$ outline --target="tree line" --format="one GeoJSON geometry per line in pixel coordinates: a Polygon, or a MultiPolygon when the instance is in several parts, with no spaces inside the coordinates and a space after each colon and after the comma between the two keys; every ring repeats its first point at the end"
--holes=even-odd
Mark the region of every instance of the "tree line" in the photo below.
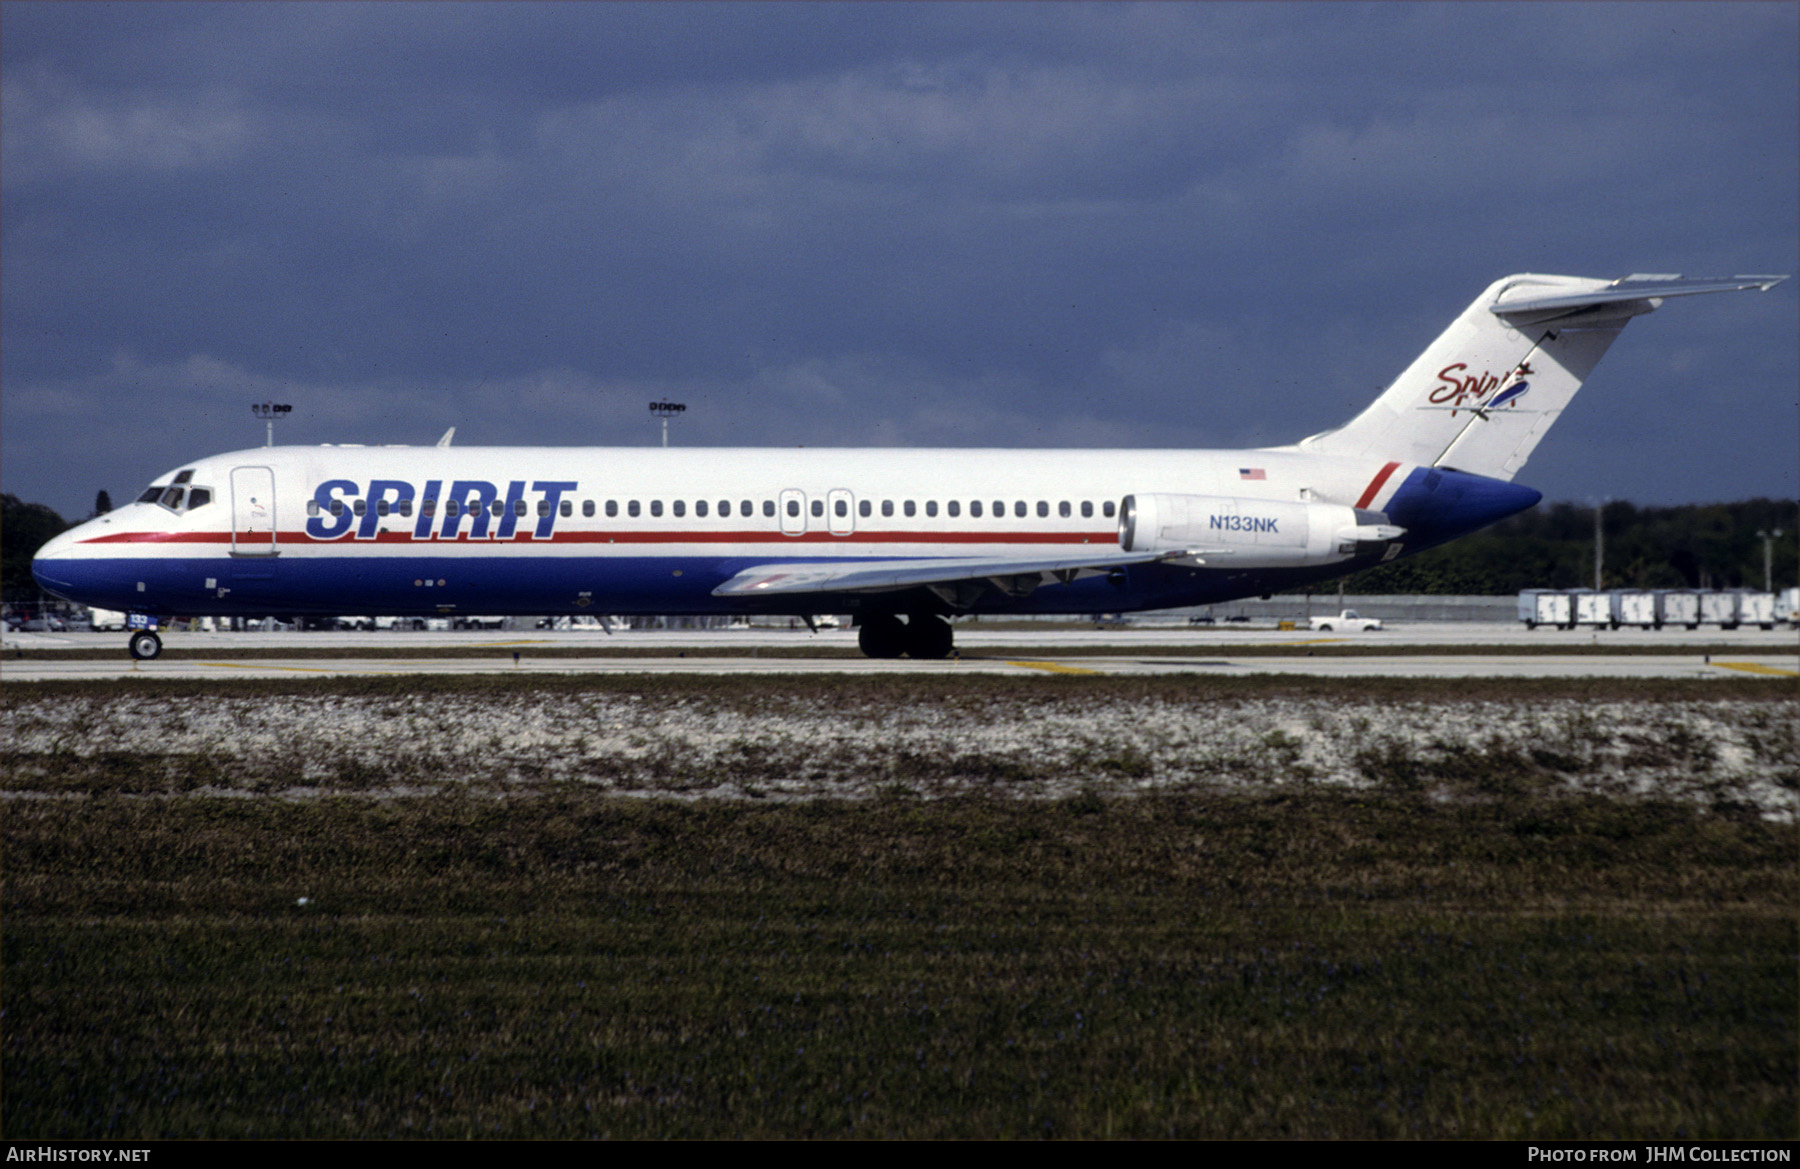
{"type": "MultiPolygon", "coordinates": [[[[1776,590],[1796,585],[1800,505],[1793,501],[1754,499],[1732,503],[1640,508],[1627,501],[1606,503],[1602,510],[1602,588],[1762,588],[1764,584],[1764,540],[1758,533],[1781,531],[1770,547],[1773,584],[1776,590]]],[[[1507,595],[1524,589],[1593,587],[1595,562],[1595,508],[1566,502],[1540,506],[1450,544],[1345,578],[1346,594],[1507,595]]]]}

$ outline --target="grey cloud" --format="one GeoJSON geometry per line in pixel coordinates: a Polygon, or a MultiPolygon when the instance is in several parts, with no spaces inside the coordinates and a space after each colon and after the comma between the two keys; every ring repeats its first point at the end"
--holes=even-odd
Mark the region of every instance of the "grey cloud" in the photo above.
{"type": "MultiPolygon", "coordinates": [[[[1793,270],[1797,257],[1795,9],[1781,5],[284,5],[8,5],[0,6],[1,357],[7,490],[79,496],[122,441],[162,465],[243,440],[242,401],[277,386],[311,403],[291,429],[300,440],[431,441],[447,424],[495,442],[650,441],[643,401],[666,394],[695,402],[680,431],[691,442],[1172,445],[1287,441],[1353,414],[1488,281],[1508,271],[1793,270]],[[173,432],[100,418],[71,438],[42,395],[89,384],[88,410],[184,419],[173,432]],[[217,424],[191,425],[196,408],[222,411],[217,424]]],[[[1684,303],[1633,329],[1598,376],[1662,385],[1634,351],[1732,373],[1734,392],[1780,401],[1678,451],[1658,420],[1687,400],[1576,407],[1527,474],[1536,486],[1614,481],[1622,492],[1771,492],[1796,478],[1768,414],[1792,418],[1793,354],[1761,352],[1793,329],[1739,303],[1696,314],[1684,303]],[[1592,449],[1588,425],[1625,429],[1704,487],[1647,471],[1643,458],[1590,462],[1555,451],[1592,449]]]]}

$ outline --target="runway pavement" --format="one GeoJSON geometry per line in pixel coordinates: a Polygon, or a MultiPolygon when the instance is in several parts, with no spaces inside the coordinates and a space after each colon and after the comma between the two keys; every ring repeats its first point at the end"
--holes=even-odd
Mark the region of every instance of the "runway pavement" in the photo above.
{"type": "Polygon", "coordinates": [[[0,680],[314,677],[489,673],[886,673],[1302,675],[1348,677],[1800,677],[1800,648],[1792,631],[1640,630],[1529,631],[1512,624],[1443,623],[1410,625],[1374,633],[1329,635],[1229,626],[1101,629],[1060,627],[995,630],[958,626],[959,658],[946,661],[872,660],[856,656],[852,630],[643,631],[616,634],[529,632],[495,633],[166,633],[165,644],[184,655],[134,664],[125,654],[123,633],[7,634],[0,645],[7,656],[0,657],[0,680]],[[57,650],[116,649],[117,657],[59,658],[57,650]],[[274,656],[234,657],[246,649],[274,656]],[[1581,655],[1541,651],[1582,648],[1581,655]],[[284,647],[309,655],[281,656],[284,647]]]}

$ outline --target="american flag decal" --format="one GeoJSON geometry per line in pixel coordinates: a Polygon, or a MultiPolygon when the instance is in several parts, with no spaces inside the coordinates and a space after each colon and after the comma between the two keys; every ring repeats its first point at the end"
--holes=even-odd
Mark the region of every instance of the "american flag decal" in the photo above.
{"type": "Polygon", "coordinates": [[[1239,468],[1239,475],[1241,480],[1266,480],[1266,474],[1264,469],[1260,468],[1239,468]]]}

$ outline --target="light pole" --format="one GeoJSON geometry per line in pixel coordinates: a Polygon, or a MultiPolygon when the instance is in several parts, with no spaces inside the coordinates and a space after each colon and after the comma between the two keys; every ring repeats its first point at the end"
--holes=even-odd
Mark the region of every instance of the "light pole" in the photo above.
{"type": "Polygon", "coordinates": [[[1595,545],[1594,592],[1602,591],[1602,579],[1604,551],[1603,515],[1605,505],[1610,502],[1610,497],[1603,497],[1595,502],[1595,522],[1594,531],[1595,545]]]}
{"type": "Polygon", "coordinates": [[[661,418],[662,438],[662,446],[666,448],[668,444],[668,422],[671,417],[684,413],[687,408],[685,403],[658,400],[649,403],[649,409],[653,417],[661,418]]]}
{"type": "Polygon", "coordinates": [[[285,416],[292,413],[293,406],[289,404],[264,403],[251,403],[252,414],[266,421],[266,437],[265,446],[273,447],[273,422],[276,417],[285,416]]]}
{"type": "Polygon", "coordinates": [[[1772,583],[1772,544],[1774,540],[1779,538],[1784,534],[1780,528],[1764,531],[1760,531],[1756,534],[1764,541],[1765,581],[1765,592],[1773,592],[1772,583]]]}

